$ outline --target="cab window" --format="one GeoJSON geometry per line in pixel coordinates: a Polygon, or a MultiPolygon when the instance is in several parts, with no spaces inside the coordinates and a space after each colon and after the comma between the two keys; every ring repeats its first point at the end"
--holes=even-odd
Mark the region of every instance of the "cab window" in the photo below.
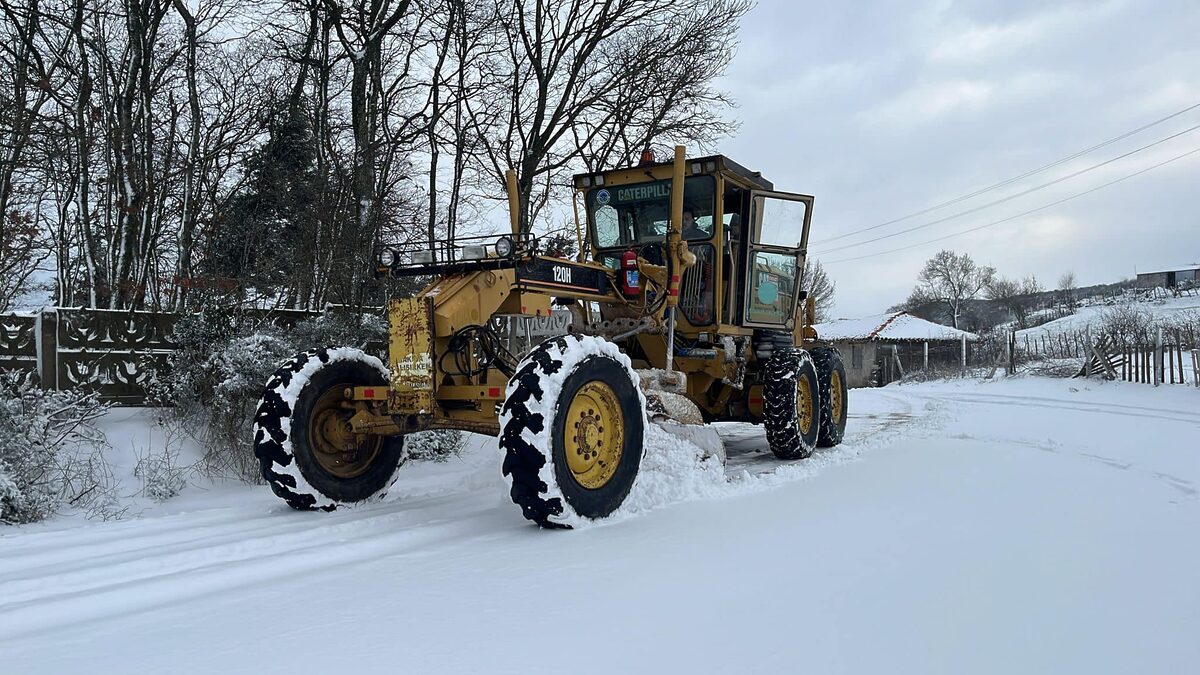
{"type": "MultiPolygon", "coordinates": [[[[639,184],[596,187],[587,192],[585,201],[596,248],[601,249],[660,242],[664,240],[670,217],[671,180],[663,180],[639,184]]],[[[707,240],[713,235],[713,212],[715,205],[715,179],[711,176],[693,176],[685,179],[683,237],[692,240],[707,240]]]]}
{"type": "Polygon", "coordinates": [[[807,211],[807,204],[802,201],[792,201],[777,199],[764,199],[759,201],[759,207],[762,211],[761,218],[761,229],[756,244],[785,247],[800,247],[807,211]]]}

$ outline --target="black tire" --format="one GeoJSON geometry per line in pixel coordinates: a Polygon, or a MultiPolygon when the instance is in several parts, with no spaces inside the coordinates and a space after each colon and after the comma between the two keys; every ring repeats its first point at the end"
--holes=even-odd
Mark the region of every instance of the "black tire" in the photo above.
{"type": "Polygon", "coordinates": [[[832,347],[820,347],[809,351],[817,372],[820,407],[820,429],[816,447],[824,448],[837,446],[843,440],[846,426],[848,407],[846,375],[844,365],[839,351],[832,347]],[[836,418],[833,410],[835,397],[842,402],[836,418]],[[835,380],[837,385],[837,392],[833,391],[835,380]]]}
{"type": "Polygon", "coordinates": [[[636,479],[642,458],[645,420],[645,402],[631,372],[628,359],[611,343],[594,337],[565,336],[548,340],[532,350],[521,362],[509,383],[501,413],[500,447],[504,452],[503,473],[510,481],[510,496],[526,518],[545,528],[568,528],[579,518],[596,519],[608,516],[624,502],[636,479]],[[601,381],[617,396],[624,429],[621,455],[614,473],[602,486],[591,490],[579,483],[568,467],[564,440],[570,402],[585,384],[601,381]]]}
{"type": "Polygon", "coordinates": [[[262,469],[262,474],[274,493],[295,509],[331,511],[342,505],[381,499],[393,483],[405,458],[403,436],[384,437],[374,457],[361,473],[352,477],[339,477],[322,468],[315,454],[309,423],[315,403],[330,389],[351,386],[387,386],[386,371],[379,360],[357,350],[324,348],[301,353],[280,367],[268,381],[254,417],[254,450],[262,469]]]}
{"type": "Polygon", "coordinates": [[[809,392],[816,394],[819,390],[817,373],[809,353],[798,349],[789,349],[776,352],[766,363],[764,371],[763,402],[764,416],[763,421],[768,443],[773,453],[780,459],[791,460],[808,458],[813,452],[820,432],[820,416],[817,412],[819,401],[807,402],[800,400],[799,382],[805,380],[809,392]],[[801,427],[800,405],[810,405],[810,422],[806,434],[801,427]]]}

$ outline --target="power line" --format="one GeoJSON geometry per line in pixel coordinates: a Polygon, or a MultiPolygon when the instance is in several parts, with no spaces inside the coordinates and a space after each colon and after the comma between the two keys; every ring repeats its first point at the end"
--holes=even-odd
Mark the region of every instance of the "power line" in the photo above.
{"type": "Polygon", "coordinates": [[[980,195],[1012,184],[1127,138],[1200,107],[1200,102],[1159,119],[1070,155],[975,191],[900,217],[875,225],[814,242],[813,245],[831,242],[894,224],[964,201],[980,195]]]}
{"type": "Polygon", "coordinates": [[[1009,217],[921,242],[884,251],[854,257],[835,260],[822,263],[829,265],[865,259],[906,250],[977,231],[1014,220],[1061,204],[1095,192],[1200,152],[1200,147],[1146,168],[1090,189],[1009,217]]]}
{"type": "Polygon", "coordinates": [[[1196,125],[1167,137],[1158,140],[1126,153],[1053,180],[994,201],[915,226],[856,243],[847,244],[832,248],[819,251],[820,255],[856,247],[894,237],[936,225],[995,206],[1044,189],[1136,154],[1196,130],[1200,129],[1200,125],[1196,125]]]}

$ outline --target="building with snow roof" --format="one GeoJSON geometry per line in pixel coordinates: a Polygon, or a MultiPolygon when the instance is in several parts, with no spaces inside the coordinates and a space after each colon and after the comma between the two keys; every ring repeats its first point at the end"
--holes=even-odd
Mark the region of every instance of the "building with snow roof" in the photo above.
{"type": "Polygon", "coordinates": [[[881,386],[897,379],[906,372],[927,367],[932,368],[953,367],[961,361],[963,340],[969,345],[981,339],[978,335],[926,320],[904,311],[851,319],[840,319],[815,325],[819,338],[832,342],[840,350],[844,363],[849,387],[881,386]]]}
{"type": "Polygon", "coordinates": [[[1200,263],[1193,263],[1185,265],[1180,265],[1156,271],[1137,273],[1136,286],[1140,288],[1165,288],[1169,289],[1194,287],[1200,280],[1200,263]]]}

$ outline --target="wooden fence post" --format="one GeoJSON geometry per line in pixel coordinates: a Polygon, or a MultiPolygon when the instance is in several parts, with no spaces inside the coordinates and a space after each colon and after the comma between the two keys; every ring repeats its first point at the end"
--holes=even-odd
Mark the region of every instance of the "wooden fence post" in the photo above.
{"type": "Polygon", "coordinates": [[[1006,374],[1010,376],[1016,373],[1015,364],[1016,340],[1016,335],[1015,331],[1010,331],[1006,340],[1006,349],[1007,355],[1006,374]]]}
{"type": "Polygon", "coordinates": [[[1090,335],[1090,325],[1085,328],[1085,350],[1084,354],[1085,362],[1084,367],[1085,377],[1090,378],[1092,375],[1092,364],[1094,356],[1094,347],[1090,335]]]}
{"type": "Polygon", "coordinates": [[[1163,382],[1163,339],[1161,326],[1156,331],[1155,345],[1153,358],[1154,358],[1153,368],[1154,386],[1160,386],[1163,382]]]}
{"type": "Polygon", "coordinates": [[[1183,360],[1183,340],[1180,332],[1177,328],[1175,332],[1175,337],[1178,360],[1178,366],[1179,380],[1181,384],[1185,384],[1186,382],[1183,360]]]}
{"type": "Polygon", "coordinates": [[[1193,349],[1191,352],[1193,376],[1193,383],[1196,387],[1200,387],[1200,349],[1193,349]]]}

